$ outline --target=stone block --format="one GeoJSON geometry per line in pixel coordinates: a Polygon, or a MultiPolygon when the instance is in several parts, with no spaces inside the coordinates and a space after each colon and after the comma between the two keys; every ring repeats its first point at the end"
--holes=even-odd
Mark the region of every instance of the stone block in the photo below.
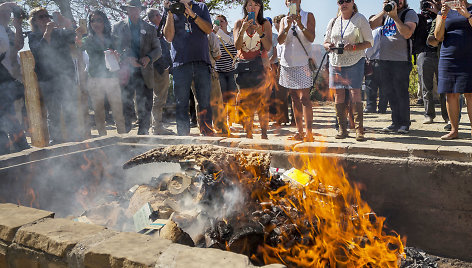
{"type": "Polygon", "coordinates": [[[48,268],[68,268],[67,263],[63,260],[55,256],[48,255],[43,252],[30,249],[19,245],[13,242],[8,249],[8,256],[7,256],[10,267],[11,268],[35,267],[48,268]]]}
{"type": "Polygon", "coordinates": [[[253,267],[247,256],[217,249],[213,249],[193,248],[177,244],[173,244],[159,257],[159,261],[154,268],[165,268],[169,267],[178,268],[189,268],[212,267],[239,268],[253,267]]]}
{"type": "Polygon", "coordinates": [[[310,142],[308,143],[304,143],[298,144],[292,149],[296,152],[307,153],[319,153],[317,154],[323,153],[344,154],[348,151],[349,144],[345,143],[332,143],[314,142],[310,142]]]}
{"type": "Polygon", "coordinates": [[[222,140],[219,143],[220,146],[236,148],[238,147],[240,143],[248,139],[242,138],[226,138],[222,140]]]}
{"type": "Polygon", "coordinates": [[[103,268],[110,267],[152,267],[156,264],[161,253],[167,250],[171,243],[170,241],[150,236],[143,235],[135,233],[120,233],[108,239],[107,239],[86,251],[84,258],[84,267],[99,267],[103,268]]]}
{"type": "Polygon", "coordinates": [[[0,268],[6,268],[8,267],[7,260],[7,250],[8,246],[4,243],[1,240],[0,243],[0,268]]]}
{"type": "Polygon", "coordinates": [[[5,203],[0,205],[0,239],[11,243],[18,229],[24,225],[32,223],[45,218],[53,218],[55,213],[51,212],[27,207],[20,206],[13,204],[5,203]]]}
{"type": "Polygon", "coordinates": [[[438,150],[440,146],[438,145],[412,145],[409,150],[411,156],[416,157],[430,159],[436,159],[439,157],[438,150]]]}
{"type": "Polygon", "coordinates": [[[27,226],[20,228],[15,236],[14,241],[20,245],[39,250],[54,256],[63,257],[79,242],[103,231],[105,227],[95,225],[76,222],[65,219],[46,219],[46,220],[27,226]]]}
{"type": "Polygon", "coordinates": [[[407,145],[384,142],[385,143],[357,143],[353,144],[348,147],[348,154],[355,154],[377,156],[381,157],[400,158],[405,158],[409,156],[409,148],[407,145]]]}
{"type": "Polygon", "coordinates": [[[440,146],[438,149],[438,153],[440,158],[444,160],[454,161],[465,162],[472,162],[472,150],[471,146],[440,146]]]}
{"type": "Polygon", "coordinates": [[[243,149],[264,150],[287,151],[291,151],[296,145],[301,143],[300,141],[278,140],[257,140],[245,139],[239,143],[238,147],[243,149]]]}
{"type": "Polygon", "coordinates": [[[101,232],[78,243],[76,245],[67,256],[67,261],[69,268],[82,268],[83,266],[85,253],[90,249],[95,246],[104,241],[120,233],[112,230],[105,230],[101,232]]]}
{"type": "Polygon", "coordinates": [[[147,144],[175,145],[184,144],[212,144],[217,145],[220,141],[224,139],[224,137],[206,137],[184,136],[176,136],[174,135],[170,136],[164,135],[134,136],[129,135],[122,138],[122,142],[128,143],[147,144]]]}

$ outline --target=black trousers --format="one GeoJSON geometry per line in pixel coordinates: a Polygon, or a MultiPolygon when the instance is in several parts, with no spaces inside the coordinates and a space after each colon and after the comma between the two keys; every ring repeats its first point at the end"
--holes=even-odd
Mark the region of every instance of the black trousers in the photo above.
{"type": "Polygon", "coordinates": [[[422,89],[425,109],[425,115],[432,118],[436,117],[435,109],[435,105],[433,97],[434,81],[434,76],[438,77],[438,64],[439,60],[438,56],[436,52],[421,52],[417,58],[417,62],[419,82],[422,89]]]}
{"type": "Polygon", "coordinates": [[[372,68],[372,73],[365,76],[365,80],[366,102],[366,110],[377,111],[377,97],[379,98],[378,107],[378,112],[386,112],[388,103],[387,97],[385,93],[385,90],[381,88],[381,73],[378,59],[369,63],[372,68]]]}
{"type": "Polygon", "coordinates": [[[147,87],[142,76],[140,69],[134,69],[130,77],[128,84],[122,88],[122,93],[123,111],[125,122],[125,126],[126,132],[130,131],[132,127],[132,121],[134,117],[134,111],[135,107],[134,102],[134,95],[136,95],[136,100],[138,123],[138,135],[146,135],[149,133],[149,129],[151,125],[151,115],[153,99],[153,89],[147,87]]]}
{"type": "Polygon", "coordinates": [[[397,127],[405,126],[409,127],[411,123],[410,118],[409,91],[409,76],[412,69],[412,63],[405,61],[385,61],[381,60],[379,63],[381,74],[381,79],[380,86],[385,92],[392,111],[392,124],[397,127]]]}

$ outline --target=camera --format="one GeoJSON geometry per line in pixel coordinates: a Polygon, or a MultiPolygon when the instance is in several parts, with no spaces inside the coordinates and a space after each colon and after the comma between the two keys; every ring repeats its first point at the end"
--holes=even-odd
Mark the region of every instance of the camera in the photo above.
{"type": "Polygon", "coordinates": [[[420,1],[420,9],[423,11],[428,11],[428,9],[432,8],[431,4],[429,2],[425,1],[420,1]]]}
{"type": "Polygon", "coordinates": [[[399,2],[399,0],[392,0],[384,6],[384,10],[385,12],[389,12],[393,10],[395,7],[396,5],[398,8],[399,2]]]}
{"type": "Polygon", "coordinates": [[[185,13],[185,5],[178,0],[169,0],[170,3],[169,8],[169,9],[173,14],[180,15],[185,13]]]}
{"type": "Polygon", "coordinates": [[[338,45],[337,46],[332,48],[333,52],[335,52],[337,54],[343,54],[345,45],[343,44],[345,43],[338,43],[338,45]]]}
{"type": "Polygon", "coordinates": [[[28,19],[28,15],[26,11],[23,9],[19,7],[14,7],[12,10],[12,12],[14,16],[14,18],[21,19],[23,20],[28,19]]]}

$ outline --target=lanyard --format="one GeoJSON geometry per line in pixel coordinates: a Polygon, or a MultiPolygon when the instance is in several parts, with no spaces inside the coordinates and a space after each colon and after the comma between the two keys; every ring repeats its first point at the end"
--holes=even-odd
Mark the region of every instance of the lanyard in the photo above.
{"type": "Polygon", "coordinates": [[[341,39],[345,38],[344,37],[344,35],[351,21],[352,17],[352,15],[348,22],[345,28],[344,27],[344,32],[343,30],[342,21],[343,21],[342,17],[340,17],[341,21],[341,39]]]}

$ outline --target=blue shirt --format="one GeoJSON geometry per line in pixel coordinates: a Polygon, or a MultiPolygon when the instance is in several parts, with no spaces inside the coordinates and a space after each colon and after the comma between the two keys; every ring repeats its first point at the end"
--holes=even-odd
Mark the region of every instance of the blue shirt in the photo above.
{"type": "MultiPolygon", "coordinates": [[[[209,48],[207,34],[202,31],[190,17],[187,18],[185,14],[179,15],[173,14],[174,18],[174,23],[175,33],[171,48],[171,54],[173,62],[173,66],[177,67],[184,64],[192,62],[205,62],[210,65],[209,48]],[[191,27],[191,31],[187,31],[185,24],[190,23],[191,27]]],[[[210,23],[211,23],[210,15],[207,7],[204,3],[192,1],[188,4],[192,6],[192,10],[202,19],[210,23]]]]}

